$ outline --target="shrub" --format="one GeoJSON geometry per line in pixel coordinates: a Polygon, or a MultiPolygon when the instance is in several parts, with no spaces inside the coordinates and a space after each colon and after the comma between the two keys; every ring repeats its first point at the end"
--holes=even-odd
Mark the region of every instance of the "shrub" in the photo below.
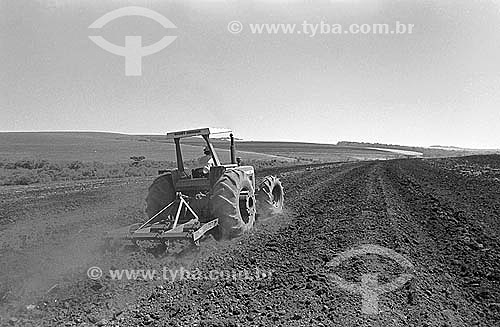
{"type": "Polygon", "coordinates": [[[17,167],[27,169],[34,169],[34,161],[30,160],[20,160],[15,163],[15,165],[16,169],[17,167]]]}
{"type": "Polygon", "coordinates": [[[7,185],[27,185],[35,183],[39,182],[38,181],[38,179],[33,175],[29,173],[21,173],[19,174],[13,175],[8,178],[6,186],[7,185]]]}
{"type": "Polygon", "coordinates": [[[5,164],[4,167],[6,169],[16,169],[16,164],[14,163],[9,162],[5,164]]]}
{"type": "Polygon", "coordinates": [[[73,170],[77,170],[83,167],[85,165],[80,161],[75,161],[71,162],[68,166],[68,168],[73,170]]]}
{"type": "Polygon", "coordinates": [[[38,182],[43,183],[47,183],[53,181],[53,176],[52,176],[48,173],[43,171],[38,174],[38,182]]]}

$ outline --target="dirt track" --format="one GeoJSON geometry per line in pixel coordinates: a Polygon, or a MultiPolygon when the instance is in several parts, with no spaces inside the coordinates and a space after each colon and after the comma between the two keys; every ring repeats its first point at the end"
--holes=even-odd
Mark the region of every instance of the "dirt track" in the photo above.
{"type": "Polygon", "coordinates": [[[500,183],[486,176],[468,176],[433,161],[413,160],[356,163],[278,172],[286,190],[286,214],[276,219],[259,223],[251,234],[230,242],[219,243],[209,240],[202,244],[201,251],[159,258],[135,251],[116,254],[101,254],[98,241],[101,231],[133,222],[142,216],[142,203],[149,180],[120,180],[101,183],[15,193],[10,189],[3,190],[1,208],[0,297],[3,309],[1,324],[42,325],[186,326],[315,326],[497,326],[500,321],[500,183]],[[333,269],[327,264],[340,253],[363,244],[372,244],[391,249],[404,256],[414,265],[413,278],[401,288],[379,296],[379,315],[361,313],[361,296],[340,289],[329,276],[334,273],[352,283],[359,283],[361,274],[378,273],[379,284],[391,281],[403,272],[400,266],[379,256],[367,255],[347,261],[333,269]],[[176,281],[154,280],[113,281],[109,277],[94,281],[86,278],[86,269],[98,265],[105,273],[111,269],[183,269],[206,276],[210,271],[231,270],[260,271],[258,280],[221,278],[212,280],[188,278],[176,281]]]}

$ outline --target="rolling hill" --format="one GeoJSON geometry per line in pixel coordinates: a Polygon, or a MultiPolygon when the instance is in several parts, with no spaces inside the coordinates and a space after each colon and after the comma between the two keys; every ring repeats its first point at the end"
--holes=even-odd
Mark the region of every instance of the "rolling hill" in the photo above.
{"type": "MultiPolygon", "coordinates": [[[[157,161],[175,161],[175,148],[172,142],[168,142],[164,136],[154,135],[131,135],[114,133],[92,132],[6,132],[0,134],[0,160],[6,161],[21,160],[45,160],[53,162],[65,162],[74,161],[91,162],[96,161],[106,163],[129,162],[131,156],[143,156],[150,160],[157,161]]],[[[339,161],[394,158],[400,155],[381,149],[372,149],[367,147],[343,146],[295,142],[255,142],[243,141],[237,143],[238,156],[245,160],[266,160],[289,161],[303,160],[308,161],[339,161]]],[[[194,138],[183,140],[183,156],[185,160],[196,159],[202,155],[203,140],[194,138]]],[[[229,141],[222,139],[214,139],[213,143],[224,162],[229,160],[229,141]]]]}

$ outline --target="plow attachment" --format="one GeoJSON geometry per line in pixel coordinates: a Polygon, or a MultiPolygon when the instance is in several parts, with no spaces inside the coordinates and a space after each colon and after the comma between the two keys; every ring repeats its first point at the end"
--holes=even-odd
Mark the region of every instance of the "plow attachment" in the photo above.
{"type": "Polygon", "coordinates": [[[195,245],[199,245],[199,241],[205,234],[218,225],[218,218],[214,219],[206,223],[200,223],[198,216],[185,199],[185,196],[178,192],[177,198],[144,223],[139,223],[107,232],[104,236],[105,240],[108,245],[112,242],[117,241],[130,241],[137,246],[139,241],[156,241],[169,246],[171,241],[189,241],[195,245]],[[184,223],[179,223],[182,217],[186,216],[188,211],[194,218],[184,223]],[[165,213],[168,219],[163,218],[165,213]]]}

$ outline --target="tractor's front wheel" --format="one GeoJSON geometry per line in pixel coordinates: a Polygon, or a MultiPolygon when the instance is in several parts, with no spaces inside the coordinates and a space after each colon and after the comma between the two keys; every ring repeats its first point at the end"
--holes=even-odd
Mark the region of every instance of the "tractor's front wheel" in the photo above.
{"type": "Polygon", "coordinates": [[[231,170],[224,173],[222,177],[215,183],[210,201],[210,209],[212,217],[218,218],[219,222],[218,230],[214,232],[217,238],[225,239],[229,239],[240,236],[252,228],[255,221],[255,197],[253,185],[250,179],[243,171],[235,170],[231,170]]]}

